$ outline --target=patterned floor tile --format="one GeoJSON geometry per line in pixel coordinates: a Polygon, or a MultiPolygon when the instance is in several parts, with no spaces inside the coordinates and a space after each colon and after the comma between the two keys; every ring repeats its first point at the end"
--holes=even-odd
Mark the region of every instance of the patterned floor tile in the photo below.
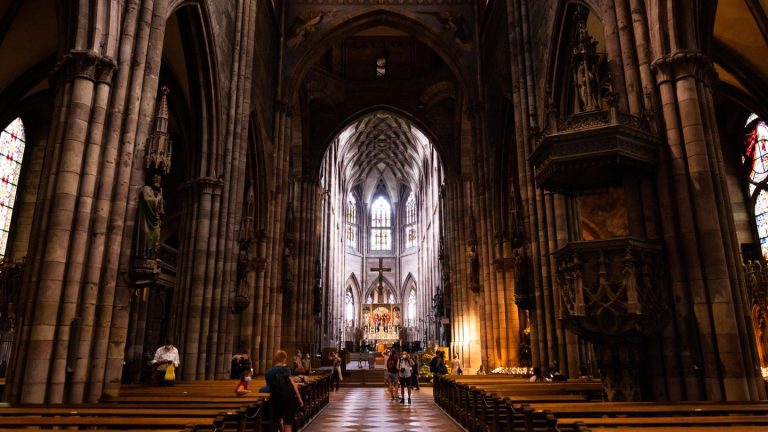
{"type": "Polygon", "coordinates": [[[342,388],[337,392],[332,392],[330,404],[301,432],[324,432],[332,430],[336,432],[362,432],[375,431],[402,432],[419,431],[461,432],[464,430],[434,404],[431,387],[412,392],[411,405],[407,403],[403,404],[392,400],[383,388],[342,388]]]}

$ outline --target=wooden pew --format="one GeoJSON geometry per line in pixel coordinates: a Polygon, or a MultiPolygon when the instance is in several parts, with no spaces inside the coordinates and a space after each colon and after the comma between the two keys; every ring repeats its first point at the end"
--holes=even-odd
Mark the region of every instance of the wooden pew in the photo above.
{"type": "MultiPolygon", "coordinates": [[[[0,409],[0,430],[48,430],[59,427],[71,427],[103,430],[117,430],[134,432],[151,430],[192,432],[197,431],[261,431],[274,429],[271,424],[271,407],[268,394],[256,392],[240,397],[234,395],[236,381],[221,381],[178,382],[176,386],[170,387],[124,386],[119,397],[107,398],[100,404],[78,404],[47,406],[37,405],[20,405],[0,409]]],[[[307,383],[300,388],[306,407],[297,418],[297,429],[302,427],[329,402],[330,375],[307,377],[307,383]]],[[[263,385],[263,381],[253,380],[250,387],[256,390],[263,385]]]]}
{"type": "Polygon", "coordinates": [[[708,402],[663,403],[643,402],[629,402],[615,403],[586,401],[584,397],[594,390],[598,383],[527,383],[522,380],[499,377],[471,377],[440,377],[435,384],[435,401],[448,413],[471,432],[511,432],[518,431],[535,432],[544,431],[579,432],[596,431],[615,432],[640,431],[644,432],[693,431],[716,432],[720,430],[730,432],[768,430],[768,403],[708,402]]]}

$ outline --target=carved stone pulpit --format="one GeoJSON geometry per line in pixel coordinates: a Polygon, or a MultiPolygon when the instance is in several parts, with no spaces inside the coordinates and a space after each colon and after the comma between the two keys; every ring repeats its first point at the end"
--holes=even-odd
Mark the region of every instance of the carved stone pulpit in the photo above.
{"type": "Polygon", "coordinates": [[[671,315],[664,299],[664,284],[661,246],[657,243],[630,238],[618,238],[609,240],[572,242],[556,252],[557,282],[560,294],[560,318],[569,328],[594,345],[604,386],[610,401],[641,400],[639,372],[642,360],[639,347],[646,336],[660,332],[667,323],[671,315]]]}

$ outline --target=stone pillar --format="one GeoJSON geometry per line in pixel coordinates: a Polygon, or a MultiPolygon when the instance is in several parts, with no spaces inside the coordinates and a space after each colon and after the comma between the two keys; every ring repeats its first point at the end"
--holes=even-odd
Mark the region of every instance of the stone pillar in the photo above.
{"type": "Polygon", "coordinates": [[[30,249],[30,261],[34,262],[24,282],[23,315],[19,346],[9,376],[9,399],[27,402],[63,402],[67,397],[67,384],[71,382],[76,353],[76,338],[81,330],[78,312],[80,279],[82,275],[85,239],[77,234],[88,232],[94,181],[99,168],[98,158],[115,63],[111,58],[101,56],[91,50],[72,50],[59,62],[53,84],[58,89],[56,110],[60,123],[55,125],[51,152],[53,160],[45,166],[45,190],[33,224],[32,237],[40,240],[30,249]]]}
{"type": "Polygon", "coordinates": [[[755,362],[754,339],[750,335],[747,307],[743,294],[744,279],[732,216],[732,210],[725,183],[721,156],[722,152],[716,128],[711,91],[714,70],[709,59],[699,51],[680,49],[659,58],[653,63],[663,110],[668,150],[669,181],[673,192],[668,198],[674,201],[678,210],[670,220],[664,217],[666,242],[683,245],[673,269],[673,295],[686,300],[677,303],[692,305],[689,310],[677,312],[688,317],[696,324],[677,337],[693,337],[697,344],[688,348],[693,350],[692,361],[682,373],[688,375],[701,370],[700,380],[689,387],[689,392],[699,390],[702,394],[684,394],[684,398],[704,397],[713,400],[748,400],[765,397],[765,390],[755,362]]]}
{"type": "Polygon", "coordinates": [[[480,298],[478,294],[470,289],[470,267],[469,258],[466,252],[466,246],[470,240],[470,209],[466,207],[466,203],[472,192],[472,180],[464,178],[455,179],[447,178],[446,183],[446,228],[445,232],[448,267],[451,272],[450,289],[452,350],[460,355],[467,370],[476,370],[480,368],[482,351],[480,318],[481,320],[480,298]]]}

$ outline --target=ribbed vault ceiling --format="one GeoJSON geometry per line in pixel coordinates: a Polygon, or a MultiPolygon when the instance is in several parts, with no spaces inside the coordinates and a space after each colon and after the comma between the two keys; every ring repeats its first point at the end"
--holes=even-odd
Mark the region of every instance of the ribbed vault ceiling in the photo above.
{"type": "Polygon", "coordinates": [[[431,149],[431,144],[427,137],[407,119],[388,111],[377,111],[367,115],[352,123],[340,133],[339,161],[341,165],[341,171],[350,186],[363,182],[366,178],[381,176],[390,169],[396,180],[414,187],[423,175],[422,161],[431,149]]]}

